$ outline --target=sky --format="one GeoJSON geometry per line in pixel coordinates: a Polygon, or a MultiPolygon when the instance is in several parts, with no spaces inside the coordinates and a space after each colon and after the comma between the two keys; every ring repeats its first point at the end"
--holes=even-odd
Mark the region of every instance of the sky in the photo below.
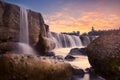
{"type": "Polygon", "coordinates": [[[80,31],[80,33],[82,33],[90,31],[92,26],[96,29],[94,30],[101,30],[116,29],[120,28],[120,0],[5,0],[5,1],[19,5],[25,8],[30,9],[34,11],[40,12],[42,15],[46,24],[48,24],[50,28],[50,31],[56,32],[58,33],[63,32],[67,32],[80,31]]]}

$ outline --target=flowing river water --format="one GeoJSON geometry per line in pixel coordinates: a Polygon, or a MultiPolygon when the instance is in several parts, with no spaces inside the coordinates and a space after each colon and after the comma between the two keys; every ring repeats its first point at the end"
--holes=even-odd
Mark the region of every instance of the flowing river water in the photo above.
{"type": "MultiPolygon", "coordinates": [[[[70,63],[72,65],[84,70],[84,72],[86,68],[90,68],[92,66],[89,64],[88,57],[87,56],[77,55],[73,56],[77,58],[73,61],[68,61],[68,63],[70,63]]],[[[92,74],[86,73],[85,74],[84,76],[73,76],[73,79],[71,80],[105,80],[96,74],[92,74]]],[[[72,48],[57,48],[59,49],[54,49],[53,51],[56,55],[64,57],[67,55],[72,48]]]]}

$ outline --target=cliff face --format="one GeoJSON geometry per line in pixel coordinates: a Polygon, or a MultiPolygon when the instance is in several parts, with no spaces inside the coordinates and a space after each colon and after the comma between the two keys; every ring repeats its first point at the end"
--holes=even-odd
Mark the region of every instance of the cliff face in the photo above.
{"type": "Polygon", "coordinates": [[[20,8],[18,6],[9,4],[8,3],[4,3],[0,2],[0,42],[4,42],[11,41],[17,42],[19,38],[18,39],[19,35],[19,31],[20,17],[20,13],[19,15],[20,11],[20,8]]]}
{"type": "MultiPolygon", "coordinates": [[[[7,48],[8,45],[5,46],[3,44],[3,43],[7,44],[9,42],[19,42],[20,28],[20,8],[19,6],[7,3],[4,3],[0,1],[0,45],[1,45],[0,48],[0,53],[4,53],[3,52],[5,53],[9,51],[9,50],[12,51],[12,49],[7,50],[8,46],[7,48]],[[5,49],[1,48],[3,46],[5,47],[3,48],[5,49]]],[[[47,36],[46,31],[46,29],[50,28],[49,27],[45,25],[42,15],[40,13],[29,10],[27,10],[28,14],[28,21],[29,31],[30,45],[33,47],[35,47],[37,44],[39,40],[40,42],[39,35],[43,36],[42,37],[42,38],[46,36],[47,36]]],[[[15,45],[11,45],[12,48],[15,45]]],[[[38,48],[39,50],[39,46],[37,46],[38,48]]],[[[40,43],[42,43],[41,41],[40,43]]]]}
{"type": "Polygon", "coordinates": [[[29,35],[30,39],[30,43],[34,45],[36,45],[36,41],[37,43],[39,39],[39,34],[43,35],[41,36],[46,36],[46,30],[43,18],[41,14],[30,10],[28,10],[28,14],[29,28],[29,33],[30,37],[29,35]]]}

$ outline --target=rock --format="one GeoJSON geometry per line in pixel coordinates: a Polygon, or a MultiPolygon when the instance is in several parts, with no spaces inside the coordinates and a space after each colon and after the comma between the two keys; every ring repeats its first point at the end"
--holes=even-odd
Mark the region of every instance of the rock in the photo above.
{"type": "MultiPolygon", "coordinates": [[[[29,28],[29,32],[30,44],[33,46],[35,46],[40,39],[39,35],[42,35],[42,37],[46,37],[48,32],[46,32],[46,28],[42,15],[38,12],[33,11],[31,10],[27,10],[28,12],[28,16],[29,28]]],[[[48,26],[48,28],[49,28],[49,27],[48,26]]]]}
{"type": "Polygon", "coordinates": [[[56,48],[58,46],[56,44],[52,39],[48,38],[49,44],[50,46],[50,50],[52,50],[56,48]]]}
{"type": "Polygon", "coordinates": [[[81,52],[82,55],[87,55],[86,52],[86,48],[81,48],[80,47],[79,52],[81,52]]]}
{"type": "Polygon", "coordinates": [[[91,67],[90,68],[86,68],[85,71],[88,73],[95,73],[94,69],[91,67]]]}
{"type": "Polygon", "coordinates": [[[45,56],[51,57],[55,57],[55,53],[53,52],[48,52],[44,54],[46,55],[45,56]]]}
{"type": "Polygon", "coordinates": [[[86,55],[86,48],[79,48],[81,49],[77,48],[74,48],[70,50],[69,54],[72,55],[86,55]]]}
{"type": "Polygon", "coordinates": [[[39,36],[39,40],[35,47],[36,49],[40,54],[41,55],[47,55],[45,54],[49,51],[50,47],[48,39],[44,37],[40,34],[39,36]]]}
{"type": "Polygon", "coordinates": [[[0,1],[0,42],[14,41],[15,42],[19,40],[19,31],[20,17],[20,8],[18,6],[9,4],[8,3],[4,3],[0,1]]]}
{"type": "Polygon", "coordinates": [[[98,38],[100,36],[89,36],[91,42],[98,38]]]}
{"type": "Polygon", "coordinates": [[[79,68],[75,66],[73,66],[73,75],[75,75],[83,77],[85,73],[84,70],[79,68]]]}
{"type": "MultiPolygon", "coordinates": [[[[6,42],[19,42],[20,28],[20,7],[16,5],[0,1],[0,44],[6,42]]],[[[30,46],[35,47],[36,47],[37,44],[40,43],[41,43],[41,44],[45,42],[41,41],[43,39],[39,39],[42,38],[38,36],[41,35],[43,36],[41,37],[46,37],[48,36],[49,26],[45,24],[42,16],[40,13],[30,10],[27,10],[28,14],[28,18],[29,34],[30,42],[30,46]]],[[[46,50],[42,52],[44,52],[49,51],[48,44],[44,44],[44,46],[43,47],[37,46],[37,49],[39,48],[41,50],[46,50]]],[[[14,46],[14,43],[13,44],[14,46]]],[[[12,47],[12,44],[11,45],[12,47]]]]}
{"type": "Polygon", "coordinates": [[[48,36],[49,29],[49,25],[45,24],[43,25],[45,25],[45,29],[47,33],[46,36],[48,36]]]}
{"type": "Polygon", "coordinates": [[[88,58],[90,63],[95,70],[96,72],[97,73],[105,78],[109,80],[119,80],[120,78],[120,69],[119,71],[120,63],[120,32],[111,32],[106,34],[105,34],[95,40],[89,45],[88,44],[87,50],[88,58]]]}
{"type": "Polygon", "coordinates": [[[65,60],[70,61],[76,60],[75,59],[75,57],[71,55],[67,55],[65,58],[65,60]]]}
{"type": "Polygon", "coordinates": [[[80,53],[79,50],[79,48],[74,48],[70,50],[69,54],[71,55],[75,55],[80,53]]]}
{"type": "Polygon", "coordinates": [[[57,55],[53,58],[56,59],[64,61],[64,57],[61,55],[57,55]]]}
{"type": "Polygon", "coordinates": [[[0,80],[49,80],[47,79],[52,80],[69,80],[71,78],[72,72],[72,68],[70,64],[64,62],[58,61],[60,60],[55,60],[51,58],[44,57],[33,55],[25,55],[21,54],[23,55],[13,54],[4,54],[0,55],[0,80]]]}
{"type": "Polygon", "coordinates": [[[18,44],[14,42],[4,42],[0,44],[0,54],[4,54],[8,52],[17,52],[18,50],[18,44]]]}

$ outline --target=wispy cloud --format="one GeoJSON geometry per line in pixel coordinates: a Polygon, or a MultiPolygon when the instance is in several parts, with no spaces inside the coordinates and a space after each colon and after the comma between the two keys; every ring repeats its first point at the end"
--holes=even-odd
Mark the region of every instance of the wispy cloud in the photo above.
{"type": "MultiPolygon", "coordinates": [[[[87,32],[91,29],[92,25],[93,27],[94,25],[97,30],[99,29],[103,30],[104,29],[111,29],[118,28],[120,25],[120,16],[117,10],[119,9],[115,7],[118,5],[114,6],[111,6],[111,3],[107,8],[105,4],[105,6],[100,3],[97,5],[91,5],[93,4],[82,6],[77,3],[75,4],[70,3],[70,4],[65,5],[61,10],[54,12],[53,12],[48,15],[46,16],[48,16],[46,20],[46,23],[50,25],[50,27],[51,31],[60,32],[67,32],[76,31],[87,32]],[[111,9],[108,8],[111,7],[111,9]],[[101,5],[103,6],[100,6],[101,5]]],[[[106,1],[108,0],[104,0],[106,1]]]]}

